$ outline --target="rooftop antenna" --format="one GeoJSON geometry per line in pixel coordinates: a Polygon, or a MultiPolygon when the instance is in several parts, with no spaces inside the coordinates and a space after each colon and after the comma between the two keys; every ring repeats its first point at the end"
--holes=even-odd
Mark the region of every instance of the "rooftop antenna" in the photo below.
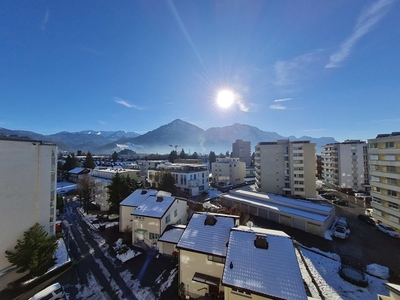
{"type": "Polygon", "coordinates": [[[252,230],[252,228],[254,225],[255,224],[251,221],[249,221],[245,224],[250,228],[248,229],[252,230]]]}

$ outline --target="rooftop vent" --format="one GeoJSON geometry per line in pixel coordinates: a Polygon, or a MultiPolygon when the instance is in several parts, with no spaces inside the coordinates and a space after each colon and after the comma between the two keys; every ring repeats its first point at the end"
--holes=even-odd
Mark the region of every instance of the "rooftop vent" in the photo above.
{"type": "Polygon", "coordinates": [[[205,225],[214,226],[216,224],[217,220],[213,215],[207,215],[205,220],[204,223],[205,225]]]}
{"type": "Polygon", "coordinates": [[[146,190],[142,190],[141,193],[143,195],[147,193],[147,191],[146,190]]]}
{"type": "Polygon", "coordinates": [[[157,196],[157,198],[156,202],[162,202],[163,200],[163,196],[157,196]]]}
{"type": "Polygon", "coordinates": [[[256,235],[256,239],[254,240],[254,244],[256,248],[263,249],[268,249],[268,243],[265,235],[256,235]]]}

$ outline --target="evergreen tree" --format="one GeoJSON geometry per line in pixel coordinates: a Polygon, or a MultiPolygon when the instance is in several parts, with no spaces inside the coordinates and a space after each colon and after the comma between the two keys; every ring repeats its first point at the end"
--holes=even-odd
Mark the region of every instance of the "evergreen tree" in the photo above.
{"type": "Polygon", "coordinates": [[[119,156],[117,152],[115,150],[113,154],[112,153],[112,157],[111,157],[113,162],[116,162],[118,160],[119,156]]]}
{"type": "Polygon", "coordinates": [[[229,150],[227,150],[225,155],[226,157],[230,157],[230,153],[229,150]]]}
{"type": "Polygon", "coordinates": [[[76,157],[74,153],[68,154],[66,161],[64,165],[64,169],[65,171],[69,171],[79,166],[79,161],[77,157],[76,157]]]}
{"type": "Polygon", "coordinates": [[[215,162],[216,162],[216,157],[215,152],[211,151],[210,151],[209,155],[209,159],[210,171],[212,167],[212,163],[215,162]]]}
{"type": "Polygon", "coordinates": [[[108,202],[110,207],[110,213],[119,213],[119,206],[120,202],[130,195],[135,190],[140,187],[134,179],[132,179],[128,176],[122,176],[117,172],[116,175],[111,179],[111,183],[107,187],[108,198],[108,202]]]}
{"type": "Polygon", "coordinates": [[[197,151],[196,153],[195,151],[192,155],[192,159],[197,159],[198,157],[197,151]]]}
{"type": "Polygon", "coordinates": [[[169,155],[168,157],[168,161],[172,163],[174,163],[175,159],[179,158],[178,157],[177,152],[174,150],[172,150],[169,155]]]}
{"type": "Polygon", "coordinates": [[[160,189],[171,193],[172,194],[176,193],[175,192],[175,180],[173,176],[170,172],[165,172],[162,176],[160,182],[160,186],[159,184],[160,189]]]}
{"type": "Polygon", "coordinates": [[[179,155],[179,158],[184,159],[186,158],[186,155],[184,150],[183,147],[179,155]]]}
{"type": "Polygon", "coordinates": [[[23,233],[24,237],[22,240],[18,239],[13,251],[5,251],[6,257],[10,263],[17,267],[17,273],[22,273],[28,271],[34,275],[40,275],[47,271],[49,267],[53,266],[55,261],[53,257],[56,249],[57,249],[56,236],[51,236],[49,237],[43,226],[37,223],[23,233]]]}
{"type": "Polygon", "coordinates": [[[83,165],[84,168],[93,169],[97,166],[96,165],[93,157],[90,151],[86,154],[86,158],[85,161],[83,165]]]}
{"type": "Polygon", "coordinates": [[[83,208],[87,214],[89,210],[89,205],[94,199],[96,184],[93,178],[86,174],[77,181],[78,190],[78,194],[83,204],[83,208]]]}

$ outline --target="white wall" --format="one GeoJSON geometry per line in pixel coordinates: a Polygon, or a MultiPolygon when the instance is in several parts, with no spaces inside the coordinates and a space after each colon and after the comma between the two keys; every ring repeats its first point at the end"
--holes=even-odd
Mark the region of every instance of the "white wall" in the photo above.
{"type": "MultiPolygon", "coordinates": [[[[50,223],[50,216],[55,221],[56,203],[56,164],[57,146],[53,145],[40,145],[40,143],[32,141],[20,141],[0,140],[0,242],[0,271],[6,268],[10,265],[4,254],[6,250],[13,250],[17,240],[23,237],[23,232],[27,230],[37,222],[44,227],[50,233],[55,233],[55,223],[50,223]]],[[[7,280],[4,276],[0,278],[0,290],[4,287],[3,283],[7,280]]]]}

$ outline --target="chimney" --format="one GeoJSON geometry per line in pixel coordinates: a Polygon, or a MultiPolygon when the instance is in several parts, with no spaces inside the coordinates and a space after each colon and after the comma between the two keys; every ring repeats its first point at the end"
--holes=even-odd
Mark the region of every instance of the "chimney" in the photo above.
{"type": "Polygon", "coordinates": [[[157,196],[157,198],[156,202],[162,202],[163,200],[163,196],[157,196]]]}
{"type": "Polygon", "coordinates": [[[143,195],[147,193],[147,191],[146,190],[142,190],[141,193],[143,195]]]}
{"type": "Polygon", "coordinates": [[[256,239],[254,240],[254,244],[256,248],[263,249],[268,249],[268,244],[266,235],[256,235],[256,239]]]}
{"type": "Polygon", "coordinates": [[[213,215],[211,215],[207,214],[206,217],[205,222],[204,220],[204,225],[214,226],[216,224],[217,220],[213,215]]]}

